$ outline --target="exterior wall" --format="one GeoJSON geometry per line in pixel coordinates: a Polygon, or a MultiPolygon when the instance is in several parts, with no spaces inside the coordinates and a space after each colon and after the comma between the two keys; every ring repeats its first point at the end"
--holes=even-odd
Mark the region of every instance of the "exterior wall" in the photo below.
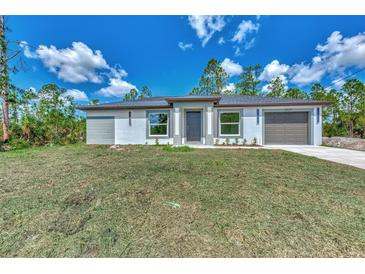
{"type": "Polygon", "coordinates": [[[115,142],[117,144],[145,144],[146,140],[146,115],[144,110],[137,110],[131,111],[131,125],[129,125],[129,110],[119,112],[115,119],[116,124],[115,127],[115,137],[116,135],[115,142]]]}
{"type": "Polygon", "coordinates": [[[322,145],[322,107],[318,106],[319,110],[319,114],[318,119],[317,121],[317,113],[316,108],[314,108],[313,115],[313,120],[312,124],[314,125],[313,130],[313,139],[314,137],[313,144],[316,145],[322,145]]]}
{"type": "Polygon", "coordinates": [[[205,102],[178,102],[174,104],[174,145],[182,145],[187,144],[186,135],[186,112],[190,110],[195,111],[201,111],[202,119],[202,133],[201,142],[202,144],[213,145],[213,103],[205,102]]]}
{"type": "Polygon", "coordinates": [[[310,114],[309,122],[310,130],[310,143],[314,145],[322,145],[322,110],[321,106],[303,106],[281,107],[255,107],[235,108],[213,107],[213,103],[189,102],[174,103],[174,109],[132,110],[91,110],[87,111],[87,116],[100,117],[114,117],[115,139],[115,144],[155,144],[157,137],[148,137],[148,113],[152,111],[167,111],[169,114],[169,137],[158,137],[159,144],[167,144],[182,145],[186,144],[186,136],[185,113],[189,110],[202,110],[202,136],[201,143],[209,145],[226,142],[228,137],[229,143],[241,143],[246,140],[247,144],[252,144],[255,137],[258,145],[262,145],[264,141],[264,113],[268,111],[308,111],[310,114]],[[240,111],[240,136],[219,136],[219,113],[222,111],[231,111],[240,111]],[[259,124],[257,120],[256,112],[259,108],[259,124]],[[319,120],[317,120],[317,107],[320,111],[319,120]],[[131,125],[129,125],[129,112],[131,112],[131,125]]]}
{"type": "Polygon", "coordinates": [[[309,124],[310,129],[309,132],[309,136],[310,144],[315,145],[322,145],[322,108],[319,106],[293,106],[289,107],[283,106],[279,106],[275,107],[256,107],[234,108],[214,108],[214,124],[215,128],[214,133],[214,143],[222,144],[227,142],[227,137],[219,136],[219,110],[242,110],[241,125],[243,129],[243,135],[238,137],[228,137],[228,141],[231,143],[235,143],[237,142],[241,144],[245,139],[248,144],[252,144],[255,137],[257,144],[262,145],[264,142],[264,113],[268,111],[308,111],[310,115],[309,118],[310,119],[309,124]],[[317,107],[321,108],[320,109],[319,121],[317,123],[317,107]],[[259,123],[257,123],[257,109],[259,109],[259,123]]]}
{"type": "MultiPolygon", "coordinates": [[[[156,137],[149,137],[147,133],[148,127],[147,115],[148,111],[158,111],[160,110],[91,110],[87,112],[87,116],[100,117],[114,117],[115,139],[115,144],[156,144],[156,137]],[[129,112],[131,112],[131,125],[129,125],[129,112]]],[[[169,137],[158,137],[158,142],[161,144],[173,144],[173,139],[171,134],[172,130],[172,120],[170,114],[169,119],[169,137]]],[[[168,110],[164,109],[160,111],[165,111],[171,112],[168,110]]]]}
{"type": "Polygon", "coordinates": [[[263,113],[261,108],[246,108],[244,110],[244,139],[246,139],[248,144],[252,144],[256,137],[256,142],[259,146],[263,144],[263,140],[262,135],[263,135],[262,126],[263,123],[262,114],[263,113]],[[257,109],[259,110],[259,123],[257,123],[257,109]]]}

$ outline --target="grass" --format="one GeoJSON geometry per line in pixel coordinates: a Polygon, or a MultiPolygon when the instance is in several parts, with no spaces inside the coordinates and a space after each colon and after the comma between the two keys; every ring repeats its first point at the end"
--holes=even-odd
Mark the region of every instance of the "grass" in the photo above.
{"type": "Polygon", "coordinates": [[[252,150],[196,149],[187,153],[169,152],[162,146],[127,146],[121,151],[112,150],[105,146],[73,146],[38,148],[0,153],[0,257],[365,257],[365,171],[355,168],[283,151],[258,149],[252,150]]]}
{"type": "Polygon", "coordinates": [[[190,152],[194,150],[192,147],[186,146],[178,146],[178,147],[167,145],[168,146],[164,146],[163,149],[164,151],[173,152],[190,152]]]}

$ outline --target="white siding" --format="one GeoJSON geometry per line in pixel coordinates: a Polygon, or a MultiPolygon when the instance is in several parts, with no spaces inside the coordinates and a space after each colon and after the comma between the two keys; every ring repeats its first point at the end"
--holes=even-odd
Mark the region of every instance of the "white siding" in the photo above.
{"type": "Polygon", "coordinates": [[[114,144],[114,118],[112,117],[89,117],[87,120],[86,127],[87,129],[86,134],[87,144],[114,144]]]}
{"type": "Polygon", "coordinates": [[[262,134],[263,134],[262,127],[262,109],[258,109],[260,110],[259,117],[259,122],[257,125],[257,114],[256,112],[258,108],[245,108],[243,112],[243,138],[246,139],[248,144],[252,144],[254,139],[255,138],[256,138],[257,144],[262,145],[262,139],[263,141],[262,134]]]}
{"type": "Polygon", "coordinates": [[[316,108],[314,108],[313,115],[313,122],[312,120],[314,127],[313,126],[314,135],[313,133],[314,141],[313,139],[314,143],[312,144],[317,145],[322,145],[322,108],[320,107],[319,106],[320,110],[319,123],[317,123],[317,112],[316,108]]]}
{"type": "Polygon", "coordinates": [[[145,144],[146,140],[146,122],[147,124],[146,111],[144,110],[123,110],[115,117],[115,121],[116,125],[115,128],[116,144],[145,144]],[[129,112],[131,112],[131,126],[129,123],[129,112]]]}

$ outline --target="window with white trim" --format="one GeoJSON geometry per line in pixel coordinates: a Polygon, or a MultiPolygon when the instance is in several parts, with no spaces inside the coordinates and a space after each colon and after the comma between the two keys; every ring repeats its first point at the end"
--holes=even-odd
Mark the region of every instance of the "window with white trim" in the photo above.
{"type": "Polygon", "coordinates": [[[219,128],[219,132],[221,136],[239,136],[240,134],[240,113],[239,111],[236,111],[232,112],[220,112],[219,117],[219,124],[220,122],[219,128]]]}
{"type": "Polygon", "coordinates": [[[168,113],[164,112],[152,112],[154,113],[149,113],[149,136],[164,137],[168,136],[168,113]]]}

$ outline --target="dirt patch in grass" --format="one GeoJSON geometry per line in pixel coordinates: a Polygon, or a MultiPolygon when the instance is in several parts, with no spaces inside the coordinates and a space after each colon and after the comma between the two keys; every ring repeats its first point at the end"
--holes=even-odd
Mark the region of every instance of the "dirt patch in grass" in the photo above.
{"type": "Polygon", "coordinates": [[[89,146],[85,145],[5,152],[0,154],[0,256],[5,257],[365,257],[365,197],[364,193],[365,171],[355,168],[278,150],[268,150],[196,149],[187,153],[166,150],[165,146],[123,146],[120,151],[104,146],[89,146]]]}

